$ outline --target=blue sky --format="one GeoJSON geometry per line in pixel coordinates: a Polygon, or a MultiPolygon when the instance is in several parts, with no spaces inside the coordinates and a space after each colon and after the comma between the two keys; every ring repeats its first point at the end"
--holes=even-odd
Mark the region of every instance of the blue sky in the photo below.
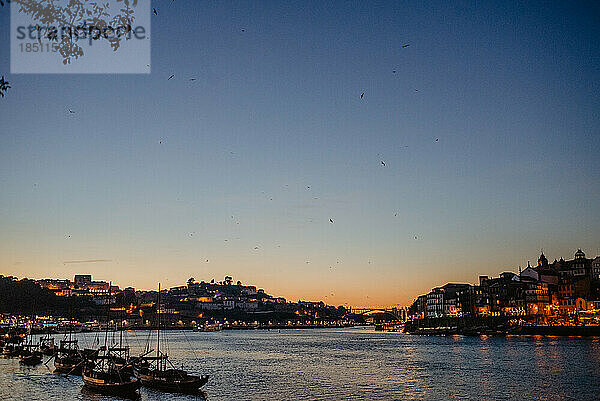
{"type": "Polygon", "coordinates": [[[534,260],[542,247],[549,258],[570,257],[579,246],[590,256],[600,254],[600,160],[600,9],[594,3],[472,2],[203,2],[152,2],[160,14],[152,19],[152,59],[150,75],[9,75],[9,20],[7,10],[0,10],[0,70],[13,86],[0,103],[0,267],[4,274],[39,277],[70,277],[75,273],[91,272],[95,277],[141,288],[178,285],[190,277],[208,280],[228,274],[287,298],[324,299],[334,304],[371,305],[407,304],[418,294],[447,281],[476,281],[479,274],[497,274],[534,260]],[[63,261],[108,258],[110,262],[74,265],[63,261]]]}

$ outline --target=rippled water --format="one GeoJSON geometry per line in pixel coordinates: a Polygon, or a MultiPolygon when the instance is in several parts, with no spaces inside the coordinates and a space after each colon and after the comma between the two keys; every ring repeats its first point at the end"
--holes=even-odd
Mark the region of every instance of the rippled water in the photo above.
{"type": "MultiPolygon", "coordinates": [[[[178,364],[183,363],[189,371],[211,376],[202,396],[174,396],[142,389],[142,400],[200,399],[219,400],[442,400],[450,399],[499,400],[598,400],[600,393],[600,379],[598,372],[600,357],[600,340],[587,338],[529,337],[424,337],[393,333],[376,332],[370,328],[260,331],[226,331],[213,333],[167,332],[171,357],[178,364]]],[[[98,396],[83,391],[81,378],[56,375],[43,365],[33,368],[20,366],[17,359],[0,359],[0,399],[51,400],[110,400],[114,398],[98,396]]],[[[128,332],[126,340],[134,350],[141,350],[147,340],[148,332],[128,332]]],[[[82,345],[93,345],[95,334],[80,335],[82,345]]]]}

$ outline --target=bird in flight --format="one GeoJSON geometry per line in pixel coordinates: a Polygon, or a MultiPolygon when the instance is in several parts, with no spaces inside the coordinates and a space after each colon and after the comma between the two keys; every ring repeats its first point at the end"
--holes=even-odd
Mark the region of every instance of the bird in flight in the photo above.
{"type": "Polygon", "coordinates": [[[75,113],[72,109],[68,109],[69,113],[71,114],[75,114],[75,113]]]}
{"type": "Polygon", "coordinates": [[[437,138],[436,137],[435,142],[439,142],[439,138],[437,138]]]}
{"type": "Polygon", "coordinates": [[[153,13],[156,15],[158,15],[158,13],[156,9],[157,8],[153,8],[153,13]]]}
{"type": "Polygon", "coordinates": [[[382,166],[386,166],[386,163],[383,161],[381,161],[382,166]]]}
{"type": "Polygon", "coordinates": [[[334,223],[333,219],[329,218],[331,219],[329,219],[330,223],[334,223]]]}
{"type": "Polygon", "coordinates": [[[363,99],[365,94],[363,91],[360,96],[361,99],[363,99]]]}
{"type": "Polygon", "coordinates": [[[196,81],[196,78],[190,78],[190,81],[196,81]]]}
{"type": "Polygon", "coordinates": [[[176,75],[173,74],[167,79],[170,80],[176,75]]]}
{"type": "Polygon", "coordinates": [[[410,46],[410,44],[405,44],[401,47],[406,48],[410,46]]]}

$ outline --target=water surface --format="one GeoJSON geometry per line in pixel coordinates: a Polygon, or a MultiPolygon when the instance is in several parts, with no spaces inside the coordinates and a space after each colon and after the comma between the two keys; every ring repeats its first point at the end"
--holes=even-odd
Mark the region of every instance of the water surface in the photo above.
{"type": "MultiPolygon", "coordinates": [[[[569,337],[426,337],[394,333],[375,332],[372,328],[337,329],[229,331],[206,333],[184,331],[160,333],[169,340],[162,345],[177,366],[183,365],[188,371],[211,376],[203,394],[192,396],[170,395],[142,389],[141,400],[445,400],[597,400],[600,393],[598,370],[600,359],[600,339],[569,337]]],[[[81,378],[52,374],[52,369],[42,365],[32,368],[20,366],[17,359],[0,359],[0,399],[47,400],[88,400],[107,401],[115,398],[94,395],[82,390],[81,378]]],[[[145,347],[149,332],[127,332],[123,339],[132,347],[134,355],[145,347]]],[[[80,336],[81,345],[93,346],[97,341],[103,343],[104,337],[90,333],[80,336]]]]}

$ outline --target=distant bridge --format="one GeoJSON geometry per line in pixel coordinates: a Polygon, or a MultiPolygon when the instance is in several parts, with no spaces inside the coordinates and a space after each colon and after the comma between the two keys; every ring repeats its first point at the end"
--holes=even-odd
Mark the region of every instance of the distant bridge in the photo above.
{"type": "Polygon", "coordinates": [[[403,310],[395,308],[388,308],[390,309],[382,308],[352,308],[349,313],[357,315],[365,315],[373,313],[385,314],[392,317],[396,320],[401,321],[405,321],[405,316],[403,316],[403,310]]]}

